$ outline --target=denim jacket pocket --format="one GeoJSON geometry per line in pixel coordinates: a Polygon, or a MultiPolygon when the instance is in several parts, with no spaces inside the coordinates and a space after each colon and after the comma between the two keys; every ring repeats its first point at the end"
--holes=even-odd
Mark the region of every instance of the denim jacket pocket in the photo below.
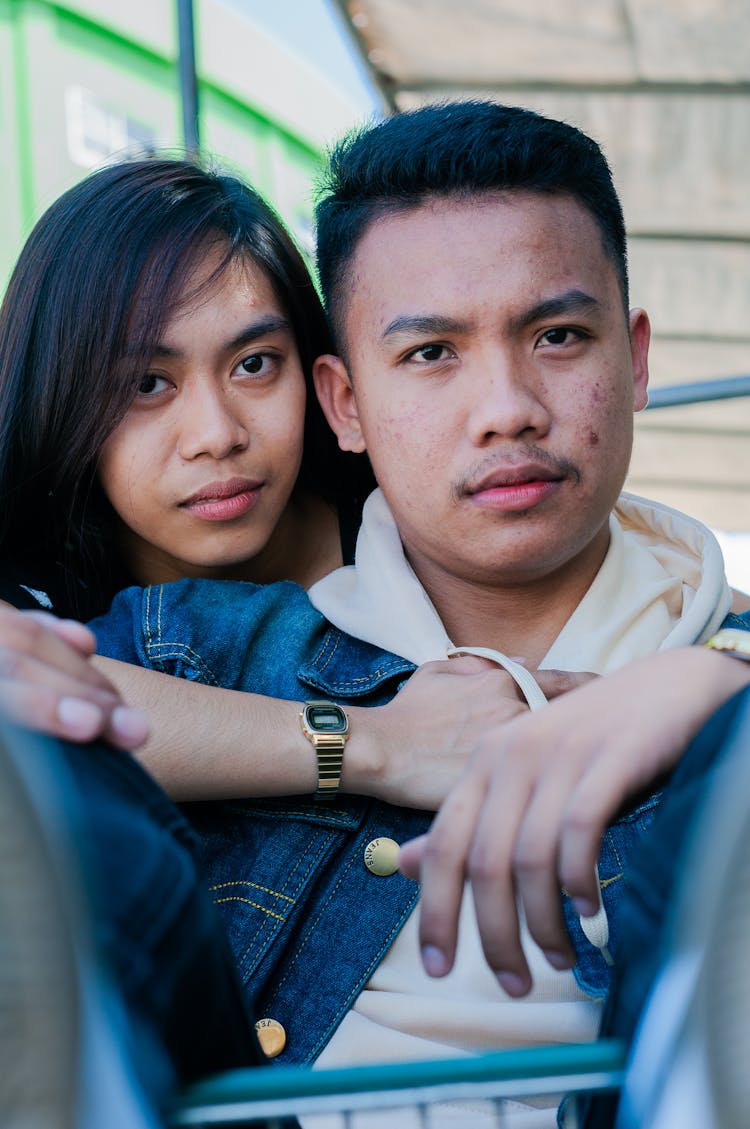
{"type": "MultiPolygon", "coordinates": [[[[661,799],[661,793],[656,793],[621,815],[606,831],[603,837],[599,859],[599,881],[602,900],[607,914],[609,929],[608,950],[616,960],[620,933],[619,910],[624,891],[625,871],[633,851],[652,822],[661,799]]],[[[602,999],[608,992],[611,976],[611,970],[601,951],[587,939],[582,930],[579,917],[568,895],[563,893],[563,910],[565,921],[576,951],[577,957],[574,974],[579,987],[593,998],[602,999]]]]}
{"type": "Polygon", "coordinates": [[[212,898],[220,910],[243,982],[248,982],[266,952],[295,921],[322,869],[331,863],[366,817],[367,801],[354,798],[345,803],[324,805],[302,797],[293,797],[286,800],[264,800],[186,805],[186,813],[200,837],[199,856],[212,898]]]}

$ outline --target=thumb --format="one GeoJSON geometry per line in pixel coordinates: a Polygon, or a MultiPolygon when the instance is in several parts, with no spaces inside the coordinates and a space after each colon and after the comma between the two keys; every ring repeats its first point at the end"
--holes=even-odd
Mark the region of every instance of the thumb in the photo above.
{"type": "Polygon", "coordinates": [[[398,863],[400,871],[407,877],[418,881],[420,877],[421,865],[427,836],[423,835],[407,842],[402,845],[399,852],[398,863]]]}
{"type": "Polygon", "coordinates": [[[545,695],[549,699],[553,699],[585,685],[600,676],[591,672],[574,672],[550,669],[548,670],[538,670],[534,672],[534,677],[545,695]]]}

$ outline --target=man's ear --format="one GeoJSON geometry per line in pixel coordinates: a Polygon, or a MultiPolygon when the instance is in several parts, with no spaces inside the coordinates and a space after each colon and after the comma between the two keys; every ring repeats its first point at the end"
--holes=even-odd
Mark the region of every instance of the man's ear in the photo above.
{"type": "Polygon", "coordinates": [[[330,354],[317,357],[313,364],[313,378],[319,402],[328,422],[338,439],[339,446],[342,450],[360,453],[365,451],[366,446],[360,425],[356,400],[347,368],[340,357],[330,354]]]}
{"type": "Polygon", "coordinates": [[[634,386],[633,393],[634,399],[633,406],[635,411],[640,411],[646,407],[648,400],[648,382],[649,378],[648,361],[648,354],[651,334],[650,321],[644,309],[636,308],[630,311],[629,317],[631,352],[634,386]]]}

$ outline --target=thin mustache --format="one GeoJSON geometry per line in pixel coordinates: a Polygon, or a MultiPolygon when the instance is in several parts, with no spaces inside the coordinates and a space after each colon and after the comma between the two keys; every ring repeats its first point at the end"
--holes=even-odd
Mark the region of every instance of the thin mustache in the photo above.
{"type": "Polygon", "coordinates": [[[460,500],[473,490],[474,485],[498,469],[506,470],[524,466],[530,462],[542,465],[556,477],[572,479],[576,483],[580,481],[580,471],[574,463],[563,457],[553,456],[548,452],[533,445],[514,446],[510,448],[494,450],[471,468],[454,484],[452,492],[455,500],[460,500]]]}

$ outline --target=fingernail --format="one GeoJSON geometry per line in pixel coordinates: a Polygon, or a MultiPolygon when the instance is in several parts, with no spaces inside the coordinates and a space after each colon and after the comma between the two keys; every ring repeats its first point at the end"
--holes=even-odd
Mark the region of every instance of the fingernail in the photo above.
{"type": "Polygon", "coordinates": [[[443,952],[434,946],[426,945],[421,949],[422,961],[427,974],[433,977],[443,977],[449,970],[448,962],[443,952]]]}
{"type": "Polygon", "coordinates": [[[544,954],[547,961],[555,970],[566,970],[572,967],[573,963],[572,959],[564,953],[557,951],[545,951],[544,954]]]}
{"type": "Polygon", "coordinates": [[[143,742],[148,735],[149,724],[146,716],[142,711],[126,706],[117,706],[112,713],[111,722],[113,729],[121,739],[134,742],[143,742]]]}
{"type": "Polygon", "coordinates": [[[512,661],[521,666],[525,666],[526,662],[526,658],[523,656],[511,656],[511,661],[512,661]]]}
{"type": "Polygon", "coordinates": [[[586,917],[595,916],[599,909],[599,904],[584,897],[574,897],[573,904],[577,913],[581,916],[586,917]]]}
{"type": "Polygon", "coordinates": [[[57,708],[57,716],[68,731],[72,734],[86,737],[91,736],[96,732],[102,721],[102,712],[100,708],[92,703],[78,698],[65,697],[59,700],[57,708]]]}
{"type": "Polygon", "coordinates": [[[497,973],[497,980],[503,990],[510,996],[517,997],[525,994],[529,988],[526,980],[517,974],[507,972],[497,973]]]}

